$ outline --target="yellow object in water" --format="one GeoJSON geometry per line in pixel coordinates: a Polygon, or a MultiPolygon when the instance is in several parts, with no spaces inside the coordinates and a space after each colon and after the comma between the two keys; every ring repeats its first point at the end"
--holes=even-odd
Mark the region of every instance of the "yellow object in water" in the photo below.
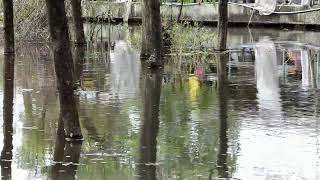
{"type": "Polygon", "coordinates": [[[193,76],[189,78],[189,93],[192,105],[194,105],[195,102],[196,104],[199,88],[200,88],[200,84],[198,78],[195,76],[193,76]]]}
{"type": "Polygon", "coordinates": [[[90,78],[82,78],[81,81],[81,87],[87,90],[95,90],[96,88],[96,79],[90,78]]]}

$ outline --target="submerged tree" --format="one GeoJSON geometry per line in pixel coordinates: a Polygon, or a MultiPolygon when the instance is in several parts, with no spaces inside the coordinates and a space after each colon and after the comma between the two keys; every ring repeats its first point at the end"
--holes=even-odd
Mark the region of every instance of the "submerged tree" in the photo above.
{"type": "Polygon", "coordinates": [[[73,23],[73,27],[75,35],[75,39],[74,40],[76,44],[84,44],[86,43],[85,38],[84,32],[83,25],[82,13],[81,0],[71,0],[72,14],[73,23]]]}
{"type": "MultiPolygon", "coordinates": [[[[218,174],[219,178],[228,178],[227,154],[228,146],[228,138],[227,134],[228,128],[227,118],[228,120],[227,111],[228,85],[227,75],[226,68],[227,70],[228,53],[222,52],[217,55],[217,68],[218,84],[219,106],[220,111],[219,112],[220,125],[219,140],[220,138],[217,166],[218,174]]],[[[228,16],[228,0],[219,0],[219,5],[218,9],[219,9],[218,17],[217,48],[218,51],[226,51],[227,36],[228,16]]]]}
{"type": "Polygon", "coordinates": [[[4,86],[3,113],[3,134],[4,138],[3,143],[3,148],[1,154],[1,173],[2,179],[11,179],[11,170],[13,143],[12,145],[13,137],[13,104],[14,92],[13,94],[14,86],[14,54],[6,54],[5,56],[4,67],[4,86]]]}
{"type": "Polygon", "coordinates": [[[218,51],[222,51],[226,50],[227,35],[228,17],[228,1],[226,0],[219,0],[218,11],[218,19],[217,36],[217,43],[216,47],[218,51]]]}
{"type": "Polygon", "coordinates": [[[162,29],[160,11],[160,4],[159,0],[143,0],[143,8],[142,29],[142,39],[141,58],[143,59],[147,59],[151,60],[151,66],[158,66],[162,64],[161,60],[162,46],[162,32],[161,34],[162,29]],[[150,56],[155,56],[155,58],[150,59],[150,56]]]}
{"type": "Polygon", "coordinates": [[[80,77],[82,73],[84,65],[85,57],[85,46],[75,46],[73,50],[74,67],[74,78],[76,82],[80,81],[80,77]]]}
{"type": "Polygon", "coordinates": [[[60,115],[62,119],[64,126],[65,135],[68,137],[77,139],[82,137],[78,114],[76,103],[73,90],[74,86],[73,69],[74,68],[69,40],[68,28],[64,0],[46,0],[47,9],[48,13],[49,24],[49,28],[52,44],[52,48],[54,57],[55,69],[57,78],[60,104],[60,115]]]}
{"type": "Polygon", "coordinates": [[[1,174],[4,179],[11,179],[11,173],[12,151],[13,147],[12,143],[13,137],[13,105],[14,91],[13,93],[14,87],[14,68],[15,54],[14,36],[13,13],[13,0],[3,0],[4,14],[4,40],[5,38],[4,52],[5,56],[4,61],[4,88],[3,93],[4,91],[3,106],[3,118],[4,122],[3,124],[4,142],[3,140],[4,145],[1,154],[1,174]]]}

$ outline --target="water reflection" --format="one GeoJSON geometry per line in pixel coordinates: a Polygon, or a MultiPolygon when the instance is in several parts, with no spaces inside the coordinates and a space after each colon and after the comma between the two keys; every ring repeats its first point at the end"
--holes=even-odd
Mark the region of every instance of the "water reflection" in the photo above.
{"type": "Polygon", "coordinates": [[[56,180],[72,180],[76,179],[76,174],[79,163],[80,156],[82,143],[81,141],[73,141],[69,142],[65,140],[64,130],[63,125],[61,118],[60,118],[58,126],[57,135],[54,149],[53,162],[54,163],[51,168],[51,179],[56,180]]]}
{"type": "Polygon", "coordinates": [[[142,80],[144,81],[143,94],[143,124],[141,128],[140,141],[140,146],[138,171],[139,179],[144,180],[153,180],[157,179],[156,176],[156,172],[157,142],[157,138],[159,127],[159,110],[161,90],[162,78],[162,70],[157,70],[145,69],[144,74],[142,80]]]}
{"type": "Polygon", "coordinates": [[[140,66],[140,61],[136,53],[131,52],[130,48],[126,42],[122,41],[117,41],[115,44],[115,49],[113,53],[111,53],[111,74],[112,78],[111,83],[111,91],[112,95],[117,97],[120,99],[126,98],[130,98],[134,97],[138,89],[137,82],[139,82],[140,66]]]}
{"type": "Polygon", "coordinates": [[[4,135],[3,144],[3,148],[1,152],[1,178],[7,180],[11,179],[12,174],[11,169],[13,154],[13,108],[14,86],[14,64],[15,58],[14,54],[6,54],[4,60],[4,85],[3,112],[3,137],[4,135]]]}
{"type": "Polygon", "coordinates": [[[229,98],[228,91],[227,69],[226,65],[229,59],[229,54],[227,53],[223,53],[218,55],[217,56],[217,70],[218,82],[217,80],[218,86],[218,92],[219,114],[220,125],[219,132],[219,147],[217,164],[218,176],[220,178],[227,178],[229,177],[229,173],[227,161],[228,157],[227,150],[228,152],[228,96],[229,98]]]}
{"type": "Polygon", "coordinates": [[[141,174],[141,178],[160,179],[229,179],[319,179],[319,117],[318,92],[311,83],[319,80],[319,49],[313,46],[288,42],[278,42],[287,39],[302,42],[309,42],[310,35],[305,33],[253,30],[253,41],[248,42],[249,37],[241,29],[231,30],[230,40],[234,40],[233,45],[242,44],[244,50],[240,49],[233,50],[227,64],[231,64],[225,72],[226,60],[220,62],[218,71],[211,55],[198,51],[194,54],[177,57],[166,57],[168,64],[164,65],[164,78],[162,85],[160,74],[141,68],[137,50],[133,48],[133,37],[138,37],[141,31],[122,31],[120,26],[112,26],[114,50],[110,49],[111,63],[105,62],[107,50],[102,51],[100,45],[89,46],[85,52],[79,50],[75,59],[79,64],[80,83],[83,93],[94,92],[94,98],[79,98],[79,114],[85,139],[82,145],[66,142],[57,135],[56,129],[59,110],[53,66],[47,48],[34,47],[29,45],[19,51],[17,62],[17,74],[16,99],[14,105],[14,135],[13,148],[12,175],[14,179],[60,179],[64,178],[93,179],[136,179],[141,174]],[[309,86],[302,86],[302,70],[309,72],[309,86]],[[255,54],[260,42],[264,49],[276,49],[270,53],[255,54]],[[308,60],[308,68],[302,68],[301,54],[305,50],[308,60]],[[264,40],[264,35],[273,36],[264,40]],[[161,97],[159,102],[158,97],[161,92],[161,97]],[[52,163],[53,158],[58,163],[52,163]]]}
{"type": "Polygon", "coordinates": [[[281,106],[279,82],[278,65],[277,61],[276,48],[274,43],[266,38],[264,38],[255,44],[255,55],[256,59],[255,66],[255,72],[257,84],[257,88],[258,92],[257,95],[259,104],[260,112],[263,113],[272,113],[276,116],[281,113],[281,106]]]}

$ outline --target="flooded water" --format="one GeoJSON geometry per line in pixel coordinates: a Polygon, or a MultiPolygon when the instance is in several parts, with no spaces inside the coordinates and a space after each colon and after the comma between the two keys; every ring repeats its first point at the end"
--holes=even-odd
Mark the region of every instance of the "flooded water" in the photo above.
{"type": "MultiPolygon", "coordinates": [[[[199,52],[188,56],[165,56],[167,62],[162,70],[154,71],[147,69],[140,63],[139,52],[136,47],[139,37],[140,27],[118,26],[91,36],[92,43],[82,48],[74,48],[75,73],[81,87],[77,89],[79,115],[84,138],[84,142],[66,142],[58,133],[59,106],[52,55],[47,45],[19,45],[16,58],[13,116],[13,137],[0,131],[0,139],[6,138],[0,145],[4,153],[13,148],[12,154],[6,153],[8,160],[1,164],[1,179],[9,179],[10,173],[13,179],[108,179],[112,180],[147,179],[232,179],[255,180],[320,179],[320,105],[319,101],[320,73],[320,46],[319,33],[310,32],[262,29],[230,29],[228,38],[229,54],[215,55],[203,55],[199,52]]],[[[4,65],[4,56],[0,57],[2,69],[4,65]]],[[[2,90],[0,97],[2,104],[4,92],[2,90]]],[[[3,77],[1,77],[0,85],[3,90],[3,77]]],[[[85,30],[90,36],[90,27],[85,30]]],[[[1,110],[0,118],[4,117],[1,110]]]]}

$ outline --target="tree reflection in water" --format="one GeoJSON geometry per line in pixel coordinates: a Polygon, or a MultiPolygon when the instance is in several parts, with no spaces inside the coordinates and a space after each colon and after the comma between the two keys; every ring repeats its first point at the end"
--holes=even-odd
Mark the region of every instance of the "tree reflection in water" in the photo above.
{"type": "Polygon", "coordinates": [[[222,53],[217,55],[217,65],[218,87],[218,91],[219,113],[220,126],[219,135],[219,140],[220,138],[218,157],[217,163],[218,177],[221,178],[228,178],[229,174],[227,162],[228,140],[228,122],[227,124],[228,116],[228,84],[227,73],[226,71],[227,67],[226,65],[228,61],[228,57],[229,57],[228,53],[222,53]]]}
{"type": "Polygon", "coordinates": [[[66,141],[64,132],[63,123],[61,119],[62,118],[60,118],[58,126],[57,135],[55,144],[54,155],[53,159],[54,163],[52,167],[51,168],[51,179],[56,180],[72,180],[76,179],[76,174],[77,168],[79,164],[80,155],[81,151],[82,141],[66,141]]]}
{"type": "Polygon", "coordinates": [[[149,69],[144,71],[143,100],[143,124],[141,128],[140,141],[140,156],[138,168],[139,179],[144,180],[152,180],[156,179],[156,167],[157,145],[157,141],[156,139],[158,134],[159,128],[159,107],[161,91],[162,77],[162,70],[153,70],[149,69]]]}
{"type": "Polygon", "coordinates": [[[13,143],[12,145],[13,137],[13,101],[14,91],[13,93],[14,87],[14,61],[15,59],[14,54],[5,54],[4,65],[4,89],[3,110],[3,121],[4,119],[3,128],[3,133],[4,137],[3,144],[3,148],[1,154],[1,173],[2,179],[11,179],[11,171],[12,157],[13,143]]]}

